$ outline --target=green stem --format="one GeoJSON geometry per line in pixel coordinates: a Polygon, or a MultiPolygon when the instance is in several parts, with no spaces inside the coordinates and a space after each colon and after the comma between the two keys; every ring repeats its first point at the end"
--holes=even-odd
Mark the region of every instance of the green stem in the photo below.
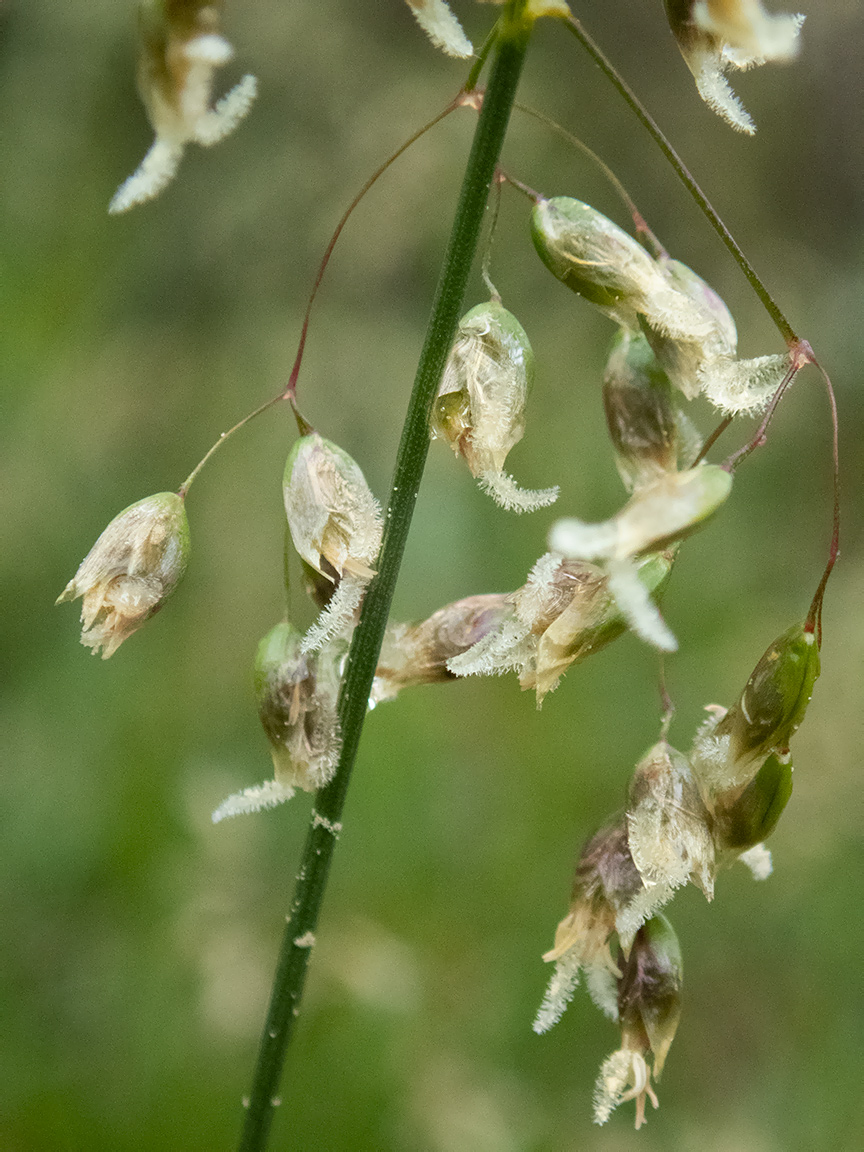
{"type": "Polygon", "coordinates": [[[632,90],[578,20],[570,16],[565,23],[620,94],[660,148],[680,179],[733,256],[786,342],[790,347],[799,343],[796,333],[718,214],[665,135],[632,90]]]}
{"type": "Polygon", "coordinates": [[[266,1147],[285,1056],[302,996],[307,966],[339,827],[339,823],[367,709],[368,699],[429,445],[429,417],[460,316],[466,285],[478,243],[490,187],[505,135],[530,35],[531,21],[520,17],[524,3],[511,0],[499,23],[492,70],[478,122],[398,452],[377,575],[370,584],[348,658],[339,709],[343,743],[339,766],[331,783],[317,794],[276,972],[240,1144],[241,1152],[259,1152],[266,1147]]]}
{"type": "Polygon", "coordinates": [[[215,442],[186,479],[178,492],[181,499],[185,499],[189,489],[203,468],[218,449],[234,434],[256,417],[262,414],[285,397],[281,395],[272,398],[247,415],[226,432],[221,434],[220,438],[215,442]]]}

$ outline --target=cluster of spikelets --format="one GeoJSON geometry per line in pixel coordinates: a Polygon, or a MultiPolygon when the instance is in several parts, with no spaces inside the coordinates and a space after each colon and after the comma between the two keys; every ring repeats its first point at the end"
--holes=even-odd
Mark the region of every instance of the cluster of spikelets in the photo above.
{"type": "MultiPolygon", "coordinates": [[[[629,629],[660,650],[675,650],[677,643],[657,608],[680,541],[707,521],[731,493],[732,473],[718,465],[696,464],[702,439],[679,403],[703,393],[725,414],[760,413],[791,370],[788,354],[739,360],[734,322],[722,300],[690,269],[664,255],[656,258],[604,215],[575,199],[538,200],[532,212],[532,233],[538,253],[555,276],[617,323],[603,384],[604,408],[617,466],[631,498],[614,517],[597,525],[570,518],[556,522],[549,535],[550,550],[535,563],[523,587],[478,609],[476,596],[446,606],[419,628],[391,628],[373,691],[373,700],[391,699],[419,670],[417,683],[427,682],[433,665],[441,677],[516,673],[523,688],[536,690],[539,705],[567,668],[629,629]],[[454,650],[456,634],[464,644],[454,650]]],[[[462,456],[484,489],[503,506],[520,512],[542,507],[554,500],[556,488],[526,493],[503,470],[506,453],[524,433],[524,409],[534,367],[528,339],[519,323],[496,299],[471,309],[461,322],[433,412],[432,431],[462,456]]]]}
{"type": "Polygon", "coordinates": [[[718,870],[741,859],[759,880],[771,873],[771,857],[763,842],[774,829],[793,789],[789,741],[803,719],[819,669],[818,644],[808,624],[790,628],[770,646],[756,666],[737,702],[730,709],[708,706],[709,718],[696,734],[687,756],[661,739],[637,765],[629,788],[627,809],[593,837],[584,848],[576,868],[570,911],[558,927],[553,948],[543,958],[557,965],[534,1026],[542,1034],[560,1019],[584,970],[588,991],[597,1005],[621,1027],[622,1045],[602,1066],[595,1090],[595,1121],[603,1124],[618,1104],[635,1098],[637,1129],[643,1121],[646,1097],[658,1106],[650,1081],[659,1077],[677,1027],[680,1012],[681,958],[674,931],[659,911],[682,884],[693,883],[711,901],[718,870]]]}
{"type": "MultiPolygon", "coordinates": [[[[796,56],[799,48],[798,35],[805,19],[803,15],[767,14],[759,0],[664,0],[669,24],[685,62],[694,76],[699,94],[708,105],[738,131],[753,135],[756,126],[727,81],[726,74],[730,69],[745,70],[770,62],[788,61],[796,56]]],[[[451,56],[465,58],[473,54],[471,43],[445,0],[405,0],[433,44],[451,56]]],[[[546,16],[566,18],[571,14],[564,0],[528,0],[528,14],[535,17],[546,16]]],[[[481,0],[481,2],[502,4],[505,0],[481,0]]]]}
{"type": "MultiPolygon", "coordinates": [[[[515,592],[473,595],[443,607],[420,624],[389,624],[369,700],[370,707],[416,685],[513,672],[540,704],[568,669],[630,630],[663,652],[678,646],[658,608],[681,541],[704,524],[726,501],[733,483],[730,469],[700,462],[702,439],[681,405],[701,394],[726,415],[759,414],[794,372],[788,354],[739,359],[735,324],[723,301],[699,276],[651,243],[645,247],[590,206],[570,197],[535,198],[531,234],[542,261],[558,280],[602,311],[617,326],[603,381],[603,403],[615,461],[630,498],[617,514],[597,525],[570,518],[553,524],[545,551],[515,592]]],[[[741,858],[759,879],[771,872],[764,844],[792,791],[789,740],[802,720],[820,666],[810,621],[792,628],[769,647],[733,708],[712,707],[686,756],[661,739],[636,766],[626,811],[589,841],[577,865],[571,907],[546,958],[557,966],[534,1027],[542,1033],[560,1018],[584,969],[591,997],[621,1026],[622,1046],[603,1063],[595,1094],[595,1119],[601,1124],[623,1100],[636,1100],[638,1128],[671,1044],[680,1014],[681,960],[675,933],[659,911],[679,887],[691,881],[712,899],[717,870],[741,858]]],[[[341,754],[338,702],[346,657],[382,541],[382,512],[355,460],[307,426],[288,456],[282,489],[288,529],[319,616],[305,634],[283,619],[260,641],[254,670],[258,709],[274,762],[273,779],[227,798],[213,820],[270,807],[331,781],[341,754]]],[[[535,367],[530,341],[520,323],[495,294],[462,317],[431,414],[430,436],[445,441],[495,502],[513,512],[533,512],[554,503],[559,489],[523,490],[505,469],[506,457],[526,431],[526,405],[535,367]]],[[[110,207],[117,213],[154,196],[172,179],[187,143],[211,144],[227,135],[246,113],[256,93],[249,75],[212,107],[214,72],[234,55],[219,29],[219,5],[198,0],[148,0],[142,5],[140,89],[157,138],[138,171],[121,186],[110,207]]],[[[82,643],[107,658],[165,603],[184,575],[190,551],[183,489],[148,497],[123,510],[106,528],[57,602],[82,598],[82,643]]],[[[766,16],[757,0],[666,0],[670,23],[704,98],[736,127],[752,132],[752,124],[725,81],[725,70],[792,56],[802,17],[766,16]]],[[[444,0],[407,0],[431,40],[453,56],[470,56],[473,48],[444,0]]],[[[570,15],[561,0],[529,0],[528,17],[570,15]]]]}
{"type": "MultiPolygon", "coordinates": [[[[787,355],[737,360],[734,322],[722,301],[696,274],[675,261],[651,255],[614,223],[581,201],[560,197],[534,204],[531,229],[538,254],[557,278],[617,323],[603,385],[603,400],[613,452],[630,498],[617,514],[599,525],[568,518],[551,526],[548,551],[536,562],[522,587],[512,593],[472,596],[444,607],[422,624],[389,626],[370,702],[391,699],[407,686],[474,675],[517,674],[522,688],[536,691],[538,706],[567,669],[630,629],[657,649],[672,650],[678,645],[657,608],[681,541],[715,514],[731,492],[731,471],[716,465],[695,462],[702,440],[678,402],[704,392],[725,412],[759,411],[788,371],[787,355]]],[[[275,780],[227,800],[216,816],[255,810],[288,798],[297,785],[311,790],[328,783],[339,755],[337,708],[341,669],[381,542],[382,515],[359,466],[346,452],[309,430],[295,444],[284,470],[284,499],[288,528],[320,614],[305,636],[282,624],[261,643],[257,669],[259,708],[274,753],[275,780]]],[[[526,404],[533,374],[533,353],[524,329],[497,297],[473,307],[460,323],[432,411],[430,433],[450,445],[483,487],[501,506],[519,512],[541,509],[557,498],[557,488],[525,491],[504,471],[506,456],[526,430],[526,404]]],[[[182,577],[188,552],[188,533],[182,496],[164,493],[133,505],[108,526],[61,598],[83,597],[84,641],[107,657],[161,605],[182,577]]]]}
{"type": "Polygon", "coordinates": [[[269,741],[275,771],[274,780],[229,797],[213,814],[214,821],[272,806],[291,798],[296,787],[312,792],[327,784],[336,770],[341,746],[337,705],[343,667],[366,587],[373,576],[382,534],[382,513],[358,465],[344,450],[312,431],[298,439],[286,462],[283,490],[288,529],[305,574],[307,591],[320,609],[317,620],[303,636],[286,621],[275,626],[259,644],[255,672],[259,714],[269,741]]]}
{"type": "MultiPolygon", "coordinates": [[[[233,58],[234,50],[221,31],[221,0],[141,0],[139,7],[140,54],[138,88],[156,138],[137,170],[119,187],[109,206],[110,213],[122,213],[159,195],[174,178],[188,143],[209,147],[230,135],[249,111],[257,95],[257,80],[246,74],[227,94],[212,104],[215,73],[233,58]]],[[[724,77],[729,68],[746,69],[767,62],[794,58],[798,48],[798,34],[805,17],[798,15],[767,15],[758,0],[665,0],[670,26],[703,100],[738,130],[752,134],[756,127],[724,77]]],[[[432,43],[454,58],[472,57],[473,46],[445,0],[405,0],[432,43]]],[[[564,0],[528,0],[524,18],[569,17],[570,11],[564,0]]],[[[503,4],[505,0],[484,0],[488,3],[503,4]]]]}

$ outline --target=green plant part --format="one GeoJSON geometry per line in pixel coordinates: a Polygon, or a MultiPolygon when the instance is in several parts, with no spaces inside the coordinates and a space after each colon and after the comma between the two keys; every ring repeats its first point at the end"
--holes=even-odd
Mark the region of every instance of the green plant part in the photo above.
{"type": "Polygon", "coordinates": [[[339,751],[338,724],[336,711],[339,683],[337,654],[303,654],[302,636],[289,622],[281,622],[268,632],[258,646],[255,665],[255,688],[260,719],[270,744],[276,782],[313,791],[325,784],[334,770],[339,751]]]}
{"type": "Polygon", "coordinates": [[[163,492],[146,498],[131,505],[114,518],[100,536],[56,602],[60,604],[83,597],[81,618],[84,626],[80,642],[96,653],[101,650],[103,659],[109,658],[125,640],[159,610],[180,582],[186,570],[190,547],[189,529],[184,502],[175,492],[163,492]]]}
{"type": "Polygon", "coordinates": [[[796,624],[771,644],[757,664],[738,700],[720,721],[715,731],[716,737],[731,736],[730,752],[734,759],[751,761],[776,749],[786,750],[792,736],[803,721],[820,669],[820,658],[815,634],[803,624],[796,624]]]}
{"type": "Polygon", "coordinates": [[[666,474],[635,492],[628,503],[610,520],[597,524],[588,524],[574,518],[560,520],[554,524],[549,539],[550,547],[566,557],[590,560],[619,560],[633,558],[671,546],[703,526],[719,509],[728,497],[732,487],[732,474],[718,465],[700,465],[686,471],[666,474]]]}
{"type": "Polygon", "coordinates": [[[646,922],[637,934],[628,957],[619,956],[620,976],[617,981],[617,1015],[622,1035],[622,1047],[604,1062],[596,1084],[594,1097],[595,1123],[604,1124],[618,1104],[634,1099],[636,1106],[635,1128],[639,1129],[644,1122],[646,1099],[650,1099],[654,1108],[658,1107],[657,1098],[651,1086],[651,1078],[659,1078],[680,1019],[682,976],[681,952],[677,937],[668,920],[660,914],[646,922]],[[653,1067],[649,1069],[645,1057],[653,1054],[653,1067]]]}
{"type": "Polygon", "coordinates": [[[623,326],[635,330],[638,326],[637,314],[644,306],[646,296],[663,283],[656,266],[646,251],[626,232],[588,204],[571,197],[561,196],[537,201],[532,212],[531,225],[532,240],[540,258],[553,275],[573,291],[595,305],[623,326]]]}
{"type": "MultiPolygon", "coordinates": [[[[336,590],[303,640],[303,652],[315,651],[334,638],[351,633],[366,587],[374,574],[373,568],[382,539],[381,509],[370,490],[360,468],[350,455],[336,445],[313,432],[298,439],[288,457],[284,471],[283,494],[288,526],[293,544],[302,561],[334,586],[336,590]]],[[[316,586],[312,590],[318,603],[323,600],[322,589],[316,586]]]]}
{"type": "Polygon", "coordinates": [[[793,788],[793,769],[790,755],[771,754],[737,799],[728,803],[718,800],[714,812],[714,837],[718,852],[733,852],[737,855],[762,843],[772,834],[791,796],[793,788]]]}
{"type": "Polygon", "coordinates": [[[462,456],[484,490],[504,508],[517,512],[531,511],[550,505],[557,497],[558,487],[539,491],[521,490],[503,468],[508,454],[525,432],[525,406],[534,376],[534,356],[527,335],[515,316],[494,299],[470,310],[460,322],[431,417],[432,435],[448,443],[455,453],[462,456]]]}
{"type": "Polygon", "coordinates": [[[672,385],[644,335],[622,328],[613,340],[604,376],[603,399],[607,425],[619,473],[629,492],[642,487],[666,473],[677,471],[680,465],[689,466],[699,451],[700,438],[691,422],[674,402],[672,385]]]}

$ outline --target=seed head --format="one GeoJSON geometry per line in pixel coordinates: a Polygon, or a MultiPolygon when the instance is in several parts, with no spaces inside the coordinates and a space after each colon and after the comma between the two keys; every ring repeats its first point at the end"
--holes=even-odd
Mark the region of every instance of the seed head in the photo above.
{"type": "Polygon", "coordinates": [[[132,504],[112,520],[100,536],[57,601],[63,603],[83,597],[81,618],[84,626],[80,642],[97,653],[101,648],[103,660],[109,658],[124,641],[158,610],[176,587],[185,572],[189,554],[189,530],[184,503],[176,493],[167,492],[154,495],[132,504]]]}
{"type": "Polygon", "coordinates": [[[727,793],[726,802],[736,799],[742,788],[751,781],[771,753],[788,751],[789,741],[803,720],[820,670],[819,653],[814,634],[803,624],[796,624],[771,644],[756,666],[738,700],[722,717],[709,719],[697,734],[691,754],[691,760],[703,792],[713,805],[716,798],[727,793]]]}
{"type": "Polygon", "coordinates": [[[157,138],[137,171],[120,186],[108,209],[117,214],[158,195],[172,181],[187,144],[194,142],[207,147],[228,136],[248,112],[258,92],[255,76],[247,75],[212,108],[211,100],[215,71],[234,57],[233,49],[220,33],[220,3],[209,0],[143,0],[139,9],[141,56],[138,72],[138,89],[157,138]]]}
{"type": "Polygon", "coordinates": [[[258,646],[255,665],[255,686],[259,715],[269,742],[274,766],[274,779],[228,797],[213,814],[214,823],[228,817],[272,807],[291,798],[296,787],[312,792],[328,783],[336,769],[341,748],[337,707],[342,665],[348,647],[342,642],[331,643],[315,654],[304,653],[302,635],[289,622],[282,622],[268,632],[258,646]]]}
{"type": "Polygon", "coordinates": [[[372,567],[380,547],[382,528],[380,507],[369,489],[361,470],[354,460],[339,447],[315,433],[297,439],[286,463],[283,488],[284,501],[289,528],[295,549],[307,564],[334,583],[345,574],[368,580],[375,574],[372,567]]]}
{"type": "Polygon", "coordinates": [[[502,506],[517,512],[534,510],[552,503],[557,496],[557,488],[531,492],[520,490],[503,469],[508,452],[524,435],[526,399],[534,377],[534,357],[527,335],[517,319],[498,302],[494,300],[471,309],[460,322],[453,348],[447,363],[431,419],[432,435],[447,441],[455,453],[463,456],[473,476],[479,479],[483,488],[502,506]]]}
{"type": "Polygon", "coordinates": [[[748,134],[755,133],[755,125],[726,80],[724,73],[730,68],[742,70],[768,62],[792,59],[798,52],[798,34],[804,21],[803,15],[768,15],[758,0],[665,0],[669,23],[685,61],[695,77],[698,91],[707,104],[734,128],[748,134]]]}
{"type": "Polygon", "coordinates": [[[396,624],[388,626],[373,686],[371,699],[373,703],[394,698],[403,687],[450,681],[458,677],[448,669],[448,661],[463,653],[499,627],[511,613],[507,594],[487,594],[469,597],[443,607],[422,623],[413,626],[396,624]]]}
{"type": "Polygon", "coordinates": [[[604,376],[603,397],[607,425],[615,453],[617,469],[629,492],[640,488],[666,473],[676,471],[681,457],[692,459],[698,452],[698,435],[690,422],[673,402],[671,384],[643,334],[621,329],[614,340],[604,376]]]}

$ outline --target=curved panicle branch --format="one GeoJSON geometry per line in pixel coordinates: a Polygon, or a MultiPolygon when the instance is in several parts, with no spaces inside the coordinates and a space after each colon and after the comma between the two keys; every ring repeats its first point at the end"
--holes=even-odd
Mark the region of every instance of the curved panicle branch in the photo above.
{"type": "Polygon", "coordinates": [[[320,264],[307,305],[294,364],[287,384],[280,398],[296,401],[296,390],[307,338],[312,309],[335,246],[347,222],[360,203],[378,180],[412,145],[464,103],[464,94],[462,91],[439,113],[414,133],[368,178],[344,212],[332,235],[320,264]]]}

